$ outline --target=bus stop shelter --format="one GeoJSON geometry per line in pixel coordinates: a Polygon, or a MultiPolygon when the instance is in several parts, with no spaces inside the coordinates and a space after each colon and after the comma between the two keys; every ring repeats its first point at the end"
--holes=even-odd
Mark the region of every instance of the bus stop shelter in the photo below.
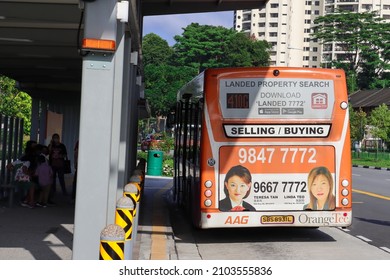
{"type": "Polygon", "coordinates": [[[48,112],[61,115],[61,130],[62,140],[72,151],[72,146],[79,138],[79,155],[73,253],[73,259],[98,259],[100,232],[105,226],[114,222],[116,202],[118,197],[122,196],[122,190],[136,164],[138,121],[144,110],[142,51],[142,24],[144,16],[260,8],[268,1],[264,0],[241,1],[227,0],[131,0],[127,1],[109,0],[9,0],[0,2],[0,74],[15,79],[19,89],[28,93],[33,99],[31,138],[44,144],[48,137],[48,112]]]}

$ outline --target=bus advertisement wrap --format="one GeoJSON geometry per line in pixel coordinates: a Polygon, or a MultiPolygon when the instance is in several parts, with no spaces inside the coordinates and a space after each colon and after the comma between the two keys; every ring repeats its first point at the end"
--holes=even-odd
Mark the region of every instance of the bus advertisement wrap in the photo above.
{"type": "Polygon", "coordinates": [[[244,125],[240,124],[230,125],[225,124],[224,129],[226,136],[230,138],[249,138],[253,137],[260,138],[267,138],[271,137],[284,138],[299,138],[303,137],[318,138],[324,138],[328,136],[330,132],[331,124],[303,124],[295,125],[291,124],[287,125],[279,125],[275,124],[271,125],[262,125],[264,124],[257,125],[244,125]]]}
{"type": "Polygon", "coordinates": [[[232,68],[208,69],[178,90],[176,112],[178,122],[175,133],[175,195],[190,213],[194,226],[204,228],[295,226],[313,227],[322,226],[350,226],[352,219],[352,179],[348,97],[344,70],[300,67],[234,67],[232,68]]]}
{"type": "Polygon", "coordinates": [[[220,150],[219,190],[220,196],[220,211],[227,211],[233,211],[292,210],[305,210],[309,207],[312,193],[314,197],[323,198],[326,202],[322,205],[316,204],[310,206],[312,210],[333,210],[335,203],[334,189],[335,181],[334,147],[330,146],[222,146],[220,150]],[[317,173],[319,179],[325,179],[316,183],[316,178],[310,179],[309,173],[317,173]],[[310,189],[308,180],[314,180],[314,186],[318,186],[319,190],[310,189]],[[332,202],[325,200],[326,197],[330,197],[332,202]]]}
{"type": "Polygon", "coordinates": [[[330,120],[332,116],[334,100],[334,84],[332,80],[297,79],[273,78],[241,78],[239,79],[220,79],[220,106],[222,110],[223,118],[278,119],[287,119],[291,118],[298,119],[323,119],[330,120]]]}

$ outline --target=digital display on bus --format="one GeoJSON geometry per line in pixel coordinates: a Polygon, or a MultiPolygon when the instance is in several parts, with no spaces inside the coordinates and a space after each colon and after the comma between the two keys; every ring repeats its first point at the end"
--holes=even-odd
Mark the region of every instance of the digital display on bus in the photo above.
{"type": "Polygon", "coordinates": [[[226,98],[226,108],[229,109],[249,109],[249,93],[227,93],[226,98]]]}

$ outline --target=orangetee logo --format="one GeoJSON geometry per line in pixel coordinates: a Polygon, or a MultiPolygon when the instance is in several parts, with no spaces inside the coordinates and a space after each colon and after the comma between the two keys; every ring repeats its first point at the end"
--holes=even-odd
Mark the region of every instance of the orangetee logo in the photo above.
{"type": "Polygon", "coordinates": [[[327,93],[312,93],[311,100],[311,105],[312,109],[327,109],[328,107],[328,97],[327,93]]]}

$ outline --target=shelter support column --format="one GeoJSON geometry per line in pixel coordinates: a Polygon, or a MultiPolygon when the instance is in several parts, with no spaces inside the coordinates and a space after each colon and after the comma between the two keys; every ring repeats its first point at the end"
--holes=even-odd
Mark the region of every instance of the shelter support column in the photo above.
{"type": "Polygon", "coordinates": [[[30,139],[34,140],[35,142],[38,138],[39,122],[39,100],[33,97],[32,102],[31,121],[30,139]]]}
{"type": "Polygon", "coordinates": [[[123,188],[123,170],[119,170],[120,134],[122,114],[127,113],[122,111],[124,60],[124,24],[116,21],[116,8],[117,0],[106,0],[85,3],[84,38],[90,38],[116,41],[117,47],[115,53],[90,51],[83,57],[83,65],[80,122],[79,153],[74,236],[73,249],[73,259],[99,259],[99,252],[100,232],[106,225],[114,223],[116,202],[119,188],[123,188]]]}

